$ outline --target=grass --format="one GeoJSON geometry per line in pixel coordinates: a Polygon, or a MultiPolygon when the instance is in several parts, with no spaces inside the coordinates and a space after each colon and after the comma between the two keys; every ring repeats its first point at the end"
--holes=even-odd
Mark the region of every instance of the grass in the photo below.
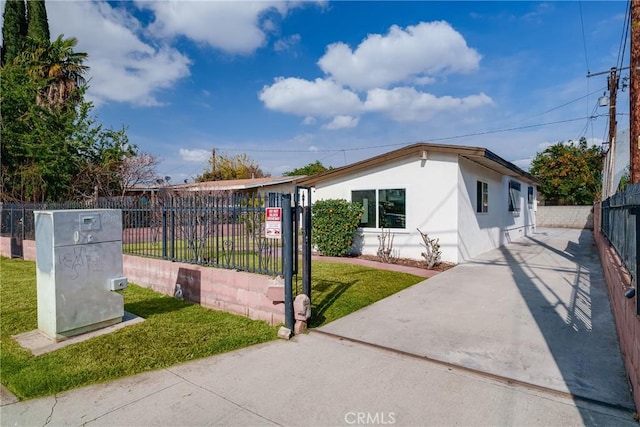
{"type": "MultiPolygon", "coordinates": [[[[0,258],[0,382],[21,399],[49,395],[80,386],[103,382],[241,348],[275,339],[277,330],[265,323],[226,313],[211,310],[133,285],[124,290],[125,310],[145,318],[144,322],[36,357],[18,345],[12,336],[37,329],[37,306],[35,262],[0,258]]],[[[344,316],[423,280],[410,274],[379,270],[361,266],[339,263],[314,261],[312,268],[312,312],[311,327],[317,327],[344,316]]]]}
{"type": "Polygon", "coordinates": [[[84,385],[102,382],[146,371],[167,367],[190,360],[213,355],[276,339],[277,330],[265,323],[226,313],[211,310],[133,285],[124,290],[125,310],[146,318],[145,322],[129,326],[111,334],[101,336],[36,357],[19,346],[11,336],[37,329],[37,300],[34,262],[1,258],[0,263],[0,314],[1,318],[0,337],[0,382],[21,399],[48,395],[84,385]]]}
{"type": "Polygon", "coordinates": [[[424,280],[424,278],[405,273],[381,270],[356,265],[321,261],[313,261],[312,266],[312,317],[309,323],[309,327],[318,327],[347,315],[424,280]]]}

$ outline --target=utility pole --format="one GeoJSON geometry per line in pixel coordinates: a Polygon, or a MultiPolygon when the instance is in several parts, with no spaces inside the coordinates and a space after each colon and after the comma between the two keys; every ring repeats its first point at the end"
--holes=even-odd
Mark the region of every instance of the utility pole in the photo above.
{"type": "Polygon", "coordinates": [[[608,89],[610,94],[609,109],[609,134],[610,150],[614,149],[614,143],[617,129],[616,108],[617,96],[618,82],[617,67],[612,67],[610,71],[610,75],[608,79],[608,89]]]}
{"type": "Polygon", "coordinates": [[[640,182],[640,0],[632,0],[631,4],[630,23],[631,40],[630,45],[630,149],[630,182],[633,184],[640,182]]]}
{"type": "Polygon", "coordinates": [[[613,185],[613,179],[615,172],[615,145],[617,128],[616,109],[617,97],[618,81],[617,68],[613,66],[610,71],[610,75],[608,79],[608,87],[610,95],[609,106],[609,155],[608,157],[609,161],[607,174],[608,192],[607,197],[611,196],[614,192],[613,185]]]}
{"type": "MultiPolygon", "coordinates": [[[[619,68],[613,67],[608,71],[593,73],[587,73],[587,78],[605,74],[609,74],[608,78],[609,104],[609,149],[604,159],[603,170],[603,181],[602,196],[604,200],[609,197],[614,193],[613,184],[613,177],[615,170],[615,144],[617,129],[616,111],[617,93],[619,82],[619,77],[618,72],[629,68],[627,67],[619,68]]],[[[637,2],[640,0],[633,0],[637,2]]]]}

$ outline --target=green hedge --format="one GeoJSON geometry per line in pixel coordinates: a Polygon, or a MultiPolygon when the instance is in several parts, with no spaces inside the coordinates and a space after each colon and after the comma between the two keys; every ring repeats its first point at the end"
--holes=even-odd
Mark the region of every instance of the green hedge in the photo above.
{"type": "Polygon", "coordinates": [[[361,204],[347,201],[343,199],[329,199],[316,201],[312,207],[313,216],[312,227],[312,242],[323,255],[328,256],[343,256],[348,253],[353,243],[354,236],[358,228],[363,212],[361,204]]]}

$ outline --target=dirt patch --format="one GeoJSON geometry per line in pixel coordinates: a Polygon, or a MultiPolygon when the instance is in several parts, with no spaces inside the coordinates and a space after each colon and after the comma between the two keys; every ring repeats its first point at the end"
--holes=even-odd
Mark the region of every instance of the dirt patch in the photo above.
{"type": "MultiPolygon", "coordinates": [[[[395,260],[392,264],[394,264],[417,268],[427,269],[425,262],[417,260],[402,258],[400,258],[395,260]]],[[[443,262],[438,265],[430,269],[430,270],[442,272],[454,267],[457,264],[443,262]]],[[[357,256],[352,256],[352,258],[364,259],[365,260],[380,262],[379,257],[372,255],[361,255],[357,256]]]]}

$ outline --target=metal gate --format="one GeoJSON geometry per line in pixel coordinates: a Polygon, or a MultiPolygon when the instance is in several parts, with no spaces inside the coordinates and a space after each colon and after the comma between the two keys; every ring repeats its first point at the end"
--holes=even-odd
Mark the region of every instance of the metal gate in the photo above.
{"type": "Polygon", "coordinates": [[[25,237],[25,209],[23,208],[8,206],[4,205],[0,205],[0,212],[1,218],[0,233],[2,236],[10,238],[10,250],[11,258],[23,258],[24,253],[23,248],[23,240],[25,237]]]}
{"type": "Polygon", "coordinates": [[[294,329],[293,296],[293,278],[302,275],[302,292],[311,300],[311,187],[295,186],[293,204],[290,194],[281,194],[281,204],[283,212],[282,219],[282,246],[283,272],[285,283],[285,327],[290,330],[294,329]]]}

